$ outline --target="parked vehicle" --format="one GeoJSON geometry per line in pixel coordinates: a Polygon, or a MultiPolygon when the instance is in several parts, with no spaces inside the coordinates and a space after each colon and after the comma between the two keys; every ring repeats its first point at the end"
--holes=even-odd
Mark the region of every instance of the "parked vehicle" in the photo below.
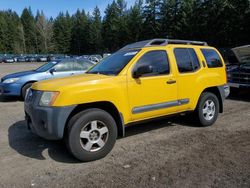
{"type": "Polygon", "coordinates": [[[102,56],[100,55],[92,55],[88,57],[89,60],[95,63],[95,64],[100,62],[102,60],[102,56]]]}
{"type": "Polygon", "coordinates": [[[0,63],[3,63],[3,58],[4,57],[0,56],[0,63]]]}
{"type": "Polygon", "coordinates": [[[47,62],[48,61],[47,57],[43,56],[39,56],[38,58],[37,56],[37,62],[47,62]]]}
{"type": "Polygon", "coordinates": [[[33,56],[27,56],[25,59],[26,62],[36,62],[37,60],[37,58],[33,56]]]}
{"type": "Polygon", "coordinates": [[[111,55],[110,53],[104,53],[103,56],[103,58],[105,58],[111,55]]]}
{"type": "Polygon", "coordinates": [[[17,62],[26,62],[26,58],[24,56],[20,56],[16,58],[17,60],[17,62]]]}
{"type": "Polygon", "coordinates": [[[150,119],[178,113],[189,112],[193,112],[198,123],[202,126],[208,126],[214,124],[219,114],[223,112],[223,102],[229,93],[229,89],[227,85],[225,64],[222,57],[216,49],[203,42],[160,39],[153,40],[143,41],[126,46],[117,52],[106,58],[92,68],[84,75],[44,81],[33,84],[32,88],[27,95],[25,102],[25,109],[27,124],[35,133],[44,138],[53,140],[64,139],[70,152],[78,159],[84,161],[90,161],[102,158],[110,152],[116,141],[117,136],[123,136],[125,133],[125,126],[150,119]]]}
{"type": "Polygon", "coordinates": [[[14,63],[15,61],[13,57],[4,57],[2,61],[5,63],[14,63]]]}
{"type": "Polygon", "coordinates": [[[227,71],[228,83],[232,91],[232,93],[236,93],[240,90],[238,89],[250,88],[250,45],[245,45],[247,46],[242,46],[234,48],[232,50],[234,53],[237,59],[238,60],[233,63],[231,61],[231,64],[227,66],[227,71]]]}
{"type": "Polygon", "coordinates": [[[42,80],[73,75],[77,74],[81,74],[85,72],[91,67],[95,64],[91,63],[88,59],[81,59],[77,60],[73,59],[67,59],[63,60],[53,61],[46,64],[35,70],[21,72],[8,75],[2,78],[0,84],[0,94],[4,95],[19,96],[25,97],[28,88],[30,88],[33,83],[42,80]]]}

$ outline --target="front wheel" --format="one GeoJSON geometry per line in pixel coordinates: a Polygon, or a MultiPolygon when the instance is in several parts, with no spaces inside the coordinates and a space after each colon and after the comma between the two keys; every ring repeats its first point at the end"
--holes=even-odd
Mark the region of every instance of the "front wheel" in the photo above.
{"type": "Polygon", "coordinates": [[[77,114],[69,121],[66,134],[66,142],[68,149],[74,157],[84,162],[96,160],[105,157],[112,149],[116,141],[117,135],[117,128],[116,123],[111,115],[105,111],[98,109],[89,109],[81,112],[77,114]]]}
{"type": "Polygon", "coordinates": [[[212,93],[208,92],[205,92],[204,94],[203,92],[199,100],[196,110],[196,115],[198,123],[202,126],[209,126],[213,124],[214,124],[217,119],[219,112],[219,102],[217,96],[212,93]]]}
{"type": "Polygon", "coordinates": [[[23,96],[21,96],[23,100],[24,100],[28,89],[31,88],[31,87],[33,83],[29,83],[25,84],[22,88],[21,95],[23,96]]]}

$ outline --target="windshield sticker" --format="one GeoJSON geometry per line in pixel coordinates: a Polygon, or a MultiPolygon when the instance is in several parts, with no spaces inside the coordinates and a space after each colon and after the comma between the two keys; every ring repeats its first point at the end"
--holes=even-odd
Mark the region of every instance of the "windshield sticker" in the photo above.
{"type": "Polygon", "coordinates": [[[129,52],[123,55],[126,56],[130,56],[135,55],[139,52],[137,51],[132,51],[134,52],[129,52]]]}

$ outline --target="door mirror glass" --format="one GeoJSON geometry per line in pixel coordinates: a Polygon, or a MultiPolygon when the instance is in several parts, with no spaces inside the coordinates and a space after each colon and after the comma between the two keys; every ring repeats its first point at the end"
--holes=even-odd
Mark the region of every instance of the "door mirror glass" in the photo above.
{"type": "Polygon", "coordinates": [[[138,78],[145,74],[149,74],[153,72],[153,70],[152,66],[141,66],[137,68],[133,73],[133,78],[138,78]]]}

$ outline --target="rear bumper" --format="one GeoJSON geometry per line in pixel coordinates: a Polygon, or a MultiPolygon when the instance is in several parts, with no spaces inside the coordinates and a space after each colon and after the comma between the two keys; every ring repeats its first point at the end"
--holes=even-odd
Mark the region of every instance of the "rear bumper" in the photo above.
{"type": "Polygon", "coordinates": [[[22,88],[21,84],[11,83],[13,84],[0,83],[0,95],[13,96],[20,96],[21,90],[21,86],[22,88]]]}
{"type": "Polygon", "coordinates": [[[38,95],[34,96],[34,100],[28,101],[26,100],[24,105],[27,125],[32,131],[33,132],[39,136],[49,140],[59,140],[63,138],[64,133],[64,129],[66,125],[68,117],[75,107],[76,106],[58,107],[43,107],[38,105],[40,99],[40,95],[38,91],[37,90],[36,94],[38,95]]]}

